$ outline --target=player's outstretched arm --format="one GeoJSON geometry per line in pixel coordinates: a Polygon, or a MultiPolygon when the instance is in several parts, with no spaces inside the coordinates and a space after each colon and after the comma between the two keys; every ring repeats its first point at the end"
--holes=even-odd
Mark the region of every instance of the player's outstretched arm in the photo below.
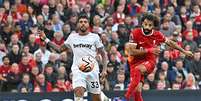
{"type": "Polygon", "coordinates": [[[173,48],[178,50],[183,53],[187,56],[193,57],[191,56],[193,56],[193,53],[191,51],[187,51],[183,49],[183,48],[178,45],[176,45],[178,44],[173,41],[168,39],[167,38],[165,43],[169,46],[173,48]]]}
{"type": "Polygon", "coordinates": [[[60,45],[62,46],[60,47],[54,43],[49,40],[46,36],[45,33],[41,33],[40,36],[41,40],[45,41],[47,45],[54,49],[56,51],[60,53],[68,49],[68,47],[64,44],[60,45]]]}

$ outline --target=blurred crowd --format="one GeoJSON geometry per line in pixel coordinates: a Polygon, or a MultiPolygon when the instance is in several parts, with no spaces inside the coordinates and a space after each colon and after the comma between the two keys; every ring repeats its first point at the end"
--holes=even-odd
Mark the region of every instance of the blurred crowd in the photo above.
{"type": "MultiPolygon", "coordinates": [[[[133,28],[140,27],[141,23],[140,20],[144,12],[149,12],[155,14],[160,18],[160,25],[157,29],[164,33],[166,37],[174,41],[186,50],[192,51],[194,53],[194,57],[190,58],[176,50],[172,49],[165,45],[161,45],[161,53],[157,60],[157,64],[153,73],[146,75],[145,81],[143,86],[143,90],[148,90],[153,89],[162,90],[199,89],[201,86],[201,14],[201,0],[0,0],[0,92],[20,92],[24,93],[29,92],[67,92],[72,91],[72,76],[71,69],[73,55],[72,52],[66,52],[58,53],[50,47],[40,40],[40,32],[43,31],[50,40],[56,44],[59,45],[63,44],[70,34],[76,33],[77,29],[76,25],[79,14],[83,13],[87,14],[90,20],[90,26],[89,30],[94,33],[98,34],[101,38],[107,52],[108,58],[108,74],[106,79],[101,79],[101,88],[104,90],[126,90],[129,83],[129,66],[127,61],[127,57],[124,52],[124,48],[129,40],[130,33],[133,28]]],[[[97,60],[99,61],[100,67],[102,67],[101,56],[97,53],[97,60]]]]}

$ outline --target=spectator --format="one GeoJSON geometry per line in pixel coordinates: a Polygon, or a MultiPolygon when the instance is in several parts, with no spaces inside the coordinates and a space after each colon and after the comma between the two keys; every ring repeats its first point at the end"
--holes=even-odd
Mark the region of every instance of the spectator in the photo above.
{"type": "Polygon", "coordinates": [[[117,73],[117,81],[115,85],[114,84],[114,89],[112,90],[119,91],[125,90],[126,86],[125,81],[125,73],[123,69],[123,72],[120,71],[120,69],[117,73]]]}
{"type": "Polygon", "coordinates": [[[56,84],[55,85],[57,89],[58,87],[60,93],[61,92],[67,92],[72,90],[68,90],[67,86],[69,85],[66,85],[65,80],[64,78],[57,78],[56,84]]]}
{"type": "Polygon", "coordinates": [[[184,67],[182,66],[184,66],[183,61],[184,60],[178,59],[177,58],[175,65],[175,67],[173,67],[173,71],[171,73],[172,77],[173,75],[175,79],[177,77],[175,76],[179,73],[181,73],[181,74],[185,80],[188,74],[188,72],[186,68],[184,67]]]}
{"type": "Polygon", "coordinates": [[[30,60],[30,59],[27,55],[23,55],[25,56],[22,56],[21,62],[19,64],[19,72],[22,73],[30,73],[33,67],[34,66],[29,64],[30,60]]]}
{"type": "Polygon", "coordinates": [[[4,56],[3,59],[3,63],[0,67],[0,91],[3,91],[3,88],[5,91],[5,87],[6,85],[5,86],[7,79],[6,78],[8,74],[10,71],[11,66],[10,65],[10,61],[8,57],[9,56],[4,56]]]}
{"type": "Polygon", "coordinates": [[[157,69],[156,74],[156,79],[159,79],[160,76],[159,75],[160,72],[164,72],[165,79],[169,81],[168,82],[170,83],[170,86],[173,82],[175,78],[171,75],[171,70],[167,69],[169,68],[169,64],[165,61],[164,60],[161,64],[161,69],[157,69]]]}
{"type": "Polygon", "coordinates": [[[67,23],[66,22],[63,26],[62,31],[64,35],[64,40],[66,40],[70,34],[71,32],[71,26],[67,23]]]}
{"type": "Polygon", "coordinates": [[[162,21],[161,27],[160,30],[161,32],[164,33],[166,37],[170,37],[175,30],[176,25],[174,24],[174,22],[171,21],[171,19],[170,19],[171,18],[170,16],[171,16],[170,14],[167,13],[164,17],[162,21]],[[169,18],[170,17],[170,18],[169,18]]]}
{"type": "Polygon", "coordinates": [[[60,55],[59,60],[60,64],[59,62],[60,66],[60,67],[64,67],[67,74],[70,74],[71,70],[72,61],[73,61],[71,56],[65,52],[62,52],[60,55]]]}
{"type": "Polygon", "coordinates": [[[48,21],[48,20],[50,17],[49,10],[49,6],[47,5],[43,5],[41,15],[43,16],[44,20],[44,21],[48,21]]]}
{"type": "Polygon", "coordinates": [[[22,17],[22,21],[21,19],[19,23],[22,31],[22,38],[24,39],[23,42],[24,43],[26,43],[28,40],[29,34],[29,30],[33,24],[32,20],[29,19],[29,17],[28,13],[24,13],[22,17]]]}
{"type": "MultiPolygon", "coordinates": [[[[55,31],[54,33],[53,28],[53,24],[51,20],[46,21],[44,23],[44,28],[45,26],[44,31],[44,32],[47,36],[48,38],[52,40],[54,36],[55,31]]],[[[43,31],[42,29],[41,31],[43,31]]]]}
{"type": "Polygon", "coordinates": [[[148,82],[144,82],[143,87],[142,86],[143,90],[150,90],[150,86],[148,82]]]}
{"type": "Polygon", "coordinates": [[[36,17],[37,21],[37,26],[42,29],[43,27],[44,29],[44,23],[45,19],[44,19],[43,15],[39,15],[36,17]]]}
{"type": "Polygon", "coordinates": [[[107,66],[108,67],[107,70],[108,75],[106,76],[108,76],[107,79],[109,86],[109,88],[110,90],[114,88],[115,82],[116,81],[114,81],[117,75],[116,72],[118,71],[114,68],[116,67],[111,63],[108,63],[107,66]]]}
{"type": "Polygon", "coordinates": [[[10,25],[6,24],[3,26],[3,30],[1,34],[0,34],[2,39],[5,43],[6,45],[9,44],[11,39],[10,36],[13,34],[11,30],[12,28],[10,25]]]}
{"type": "Polygon", "coordinates": [[[29,48],[30,53],[32,54],[37,50],[39,49],[39,44],[36,43],[36,35],[34,34],[30,34],[29,36],[29,40],[27,44],[29,48]]]}
{"type": "Polygon", "coordinates": [[[185,13],[187,13],[186,7],[185,6],[181,6],[180,9],[179,18],[180,16],[182,27],[182,32],[186,27],[185,25],[189,19],[189,16],[185,13]]]}
{"type": "Polygon", "coordinates": [[[36,16],[36,12],[33,7],[32,5],[28,5],[27,8],[27,12],[29,16],[29,21],[31,21],[33,25],[37,24],[36,16]]]}
{"type": "Polygon", "coordinates": [[[17,34],[13,34],[12,36],[11,34],[11,41],[8,45],[8,49],[10,52],[12,47],[15,43],[16,44],[19,46],[20,52],[23,47],[23,44],[19,39],[17,34]]]}
{"type": "Polygon", "coordinates": [[[27,6],[21,2],[23,1],[21,0],[15,0],[15,2],[17,9],[17,13],[18,11],[21,15],[25,13],[26,13],[27,9],[27,6]]]}
{"type": "Polygon", "coordinates": [[[36,67],[32,68],[32,69],[30,73],[30,81],[32,85],[33,83],[33,87],[34,85],[37,81],[36,80],[37,77],[40,73],[39,69],[36,67]]]}
{"type": "Polygon", "coordinates": [[[168,69],[171,70],[172,70],[172,66],[174,65],[174,62],[171,58],[170,51],[169,50],[165,50],[162,52],[162,56],[160,58],[159,56],[159,61],[157,66],[159,70],[160,68],[161,70],[160,66],[161,68],[161,64],[164,60],[165,61],[167,62],[169,66],[168,69]]]}
{"type": "Polygon", "coordinates": [[[57,74],[53,72],[53,68],[51,64],[46,64],[44,71],[45,79],[47,81],[50,83],[52,83],[50,84],[54,86],[56,83],[58,74],[57,76],[57,74]]]}
{"type": "Polygon", "coordinates": [[[193,22],[190,20],[189,19],[186,23],[186,28],[183,32],[182,34],[185,39],[188,40],[190,40],[188,38],[188,34],[191,33],[192,33],[192,37],[194,41],[198,36],[198,34],[197,29],[196,31],[193,27],[193,22]]]}
{"type": "Polygon", "coordinates": [[[54,14],[53,16],[52,14],[53,27],[54,32],[58,32],[62,31],[62,27],[64,23],[63,22],[59,17],[58,15],[54,14]]]}
{"type": "Polygon", "coordinates": [[[64,42],[64,36],[62,31],[58,32],[56,32],[55,31],[54,36],[52,40],[56,45],[61,46],[64,42]]]}
{"type": "Polygon", "coordinates": [[[70,74],[69,76],[70,72],[67,74],[66,70],[64,66],[60,66],[58,70],[58,77],[64,79],[65,81],[69,78],[70,74]]]}
{"type": "Polygon", "coordinates": [[[124,11],[123,13],[125,6],[126,5],[118,5],[117,8],[116,12],[113,13],[113,18],[115,23],[122,24],[124,24],[125,16],[124,11]]]}
{"type": "Polygon", "coordinates": [[[98,4],[97,6],[96,4],[95,13],[96,15],[100,16],[101,20],[102,23],[106,18],[106,17],[110,16],[109,15],[105,10],[103,5],[102,4],[98,4]]]}
{"type": "Polygon", "coordinates": [[[179,88],[174,88],[177,89],[184,89],[182,87],[184,79],[181,73],[178,73],[176,76],[176,78],[173,84],[172,83],[172,88],[175,86],[179,88]],[[175,84],[176,85],[174,85],[174,84],[175,84]]]}
{"type": "Polygon", "coordinates": [[[40,74],[38,75],[36,80],[37,80],[34,86],[34,92],[51,92],[52,90],[52,84],[47,81],[46,80],[44,74],[40,74]]]}
{"type": "Polygon", "coordinates": [[[51,17],[55,12],[56,10],[56,0],[48,0],[49,12],[51,17]]]}
{"type": "Polygon", "coordinates": [[[155,80],[155,75],[156,74],[152,73],[148,75],[147,78],[147,82],[149,83],[150,87],[150,89],[156,89],[157,82],[155,80]]]}
{"type": "Polygon", "coordinates": [[[201,68],[200,70],[201,66],[201,59],[200,61],[201,56],[201,52],[197,50],[197,51],[194,52],[194,57],[191,63],[191,66],[190,71],[195,77],[195,78],[198,82],[201,81],[201,70],[200,72],[201,68]]]}
{"type": "Polygon", "coordinates": [[[201,30],[199,33],[198,39],[197,37],[196,42],[198,46],[201,45],[201,30]]]}
{"type": "Polygon", "coordinates": [[[162,90],[169,89],[170,88],[170,84],[169,83],[166,79],[165,72],[161,71],[160,73],[159,71],[159,80],[157,82],[156,88],[157,87],[156,89],[158,90],[162,90]]]}
{"type": "Polygon", "coordinates": [[[193,39],[193,33],[192,32],[188,32],[186,35],[186,40],[183,41],[183,43],[184,47],[188,45],[190,46],[190,51],[195,51],[197,48],[197,44],[193,39]]]}
{"type": "Polygon", "coordinates": [[[23,74],[22,79],[22,80],[18,86],[17,88],[18,92],[25,92],[23,91],[29,92],[33,92],[33,86],[30,81],[30,77],[29,74],[23,74]],[[25,89],[27,90],[24,90],[25,89]]]}
{"type": "Polygon", "coordinates": [[[7,83],[6,81],[5,91],[9,92],[13,90],[17,90],[17,86],[20,82],[20,78],[21,80],[20,76],[21,77],[18,64],[17,63],[13,63],[11,66],[11,67],[10,71],[6,77],[7,83]]]}
{"type": "Polygon", "coordinates": [[[194,75],[191,73],[190,72],[187,76],[187,77],[184,83],[185,88],[183,89],[187,89],[194,90],[199,89],[199,88],[196,82],[194,75]]]}
{"type": "Polygon", "coordinates": [[[34,52],[34,57],[35,57],[37,53],[41,53],[42,57],[41,61],[42,61],[43,64],[47,64],[48,62],[49,57],[51,53],[48,49],[47,51],[46,44],[42,42],[40,44],[40,48],[34,52]]]}
{"type": "Polygon", "coordinates": [[[10,62],[11,64],[14,63],[19,63],[21,59],[22,56],[21,55],[20,48],[18,44],[14,44],[13,46],[12,44],[12,49],[11,50],[8,54],[9,60],[10,58],[10,62]]]}
{"type": "Polygon", "coordinates": [[[0,65],[4,64],[3,63],[3,59],[2,59],[6,54],[7,50],[4,42],[0,41],[0,65]]]}
{"type": "Polygon", "coordinates": [[[96,15],[93,17],[93,21],[92,32],[99,34],[101,34],[103,31],[102,25],[101,22],[102,24],[100,16],[96,15]]]}

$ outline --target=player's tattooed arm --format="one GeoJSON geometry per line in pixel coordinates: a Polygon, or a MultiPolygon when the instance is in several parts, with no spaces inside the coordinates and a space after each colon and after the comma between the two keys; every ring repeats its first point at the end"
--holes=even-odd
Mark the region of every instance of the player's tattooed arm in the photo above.
{"type": "Polygon", "coordinates": [[[60,47],[54,43],[49,40],[46,36],[44,32],[41,32],[40,35],[41,40],[45,42],[45,43],[56,51],[60,53],[64,51],[69,49],[69,45],[62,44],[60,47]]]}
{"type": "Polygon", "coordinates": [[[99,48],[97,49],[99,54],[101,55],[102,59],[103,69],[107,69],[107,64],[108,60],[106,51],[105,51],[104,47],[99,48]]]}
{"type": "Polygon", "coordinates": [[[97,50],[99,54],[101,54],[102,59],[103,69],[101,73],[101,78],[99,79],[105,79],[105,78],[107,74],[107,64],[108,60],[106,50],[105,52],[104,47],[100,47],[102,48],[98,48],[97,50]]]}
{"type": "Polygon", "coordinates": [[[48,45],[49,46],[59,53],[60,53],[69,49],[69,46],[64,44],[63,43],[60,47],[54,43],[50,42],[47,43],[48,45]]]}
{"type": "Polygon", "coordinates": [[[167,39],[166,39],[165,43],[169,46],[173,48],[178,50],[188,56],[192,57],[193,55],[193,53],[189,51],[187,51],[185,50],[176,43],[174,41],[167,39]]]}

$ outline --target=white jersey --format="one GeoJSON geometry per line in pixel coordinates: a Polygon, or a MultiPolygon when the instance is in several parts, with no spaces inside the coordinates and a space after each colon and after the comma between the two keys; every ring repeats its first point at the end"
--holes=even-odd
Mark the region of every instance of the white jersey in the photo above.
{"type": "MultiPolygon", "coordinates": [[[[81,57],[86,56],[90,56],[94,58],[95,58],[97,54],[96,55],[97,50],[95,49],[102,47],[103,47],[103,45],[100,38],[97,34],[91,33],[88,34],[83,36],[79,35],[79,33],[72,33],[74,34],[70,34],[66,41],[64,43],[67,47],[69,44],[72,50],[74,55],[73,60],[73,64],[71,68],[72,72],[74,70],[78,70],[78,61],[81,57]]],[[[96,68],[96,70],[99,70],[99,68],[96,68]]]]}

